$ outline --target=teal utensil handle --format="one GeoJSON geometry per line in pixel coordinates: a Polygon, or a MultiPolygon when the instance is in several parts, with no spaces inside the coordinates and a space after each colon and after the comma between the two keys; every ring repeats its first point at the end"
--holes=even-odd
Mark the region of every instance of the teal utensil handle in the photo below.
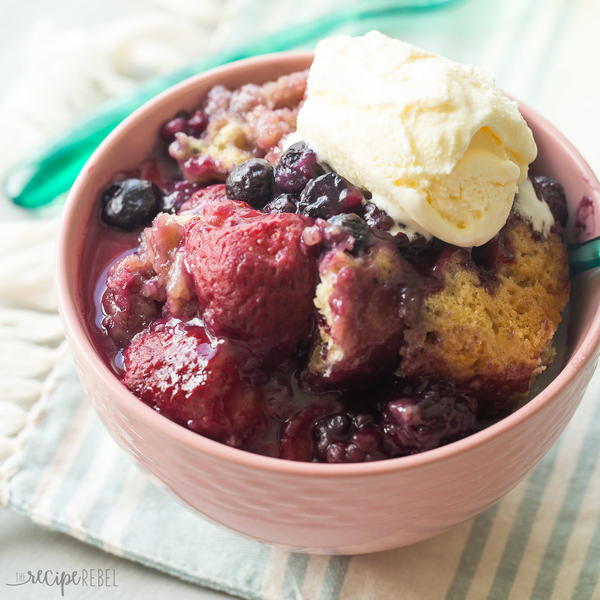
{"type": "Polygon", "coordinates": [[[4,194],[19,206],[30,209],[41,208],[69,189],[82,167],[98,145],[120,122],[150,98],[174,84],[204,70],[247,57],[267,53],[287,50],[311,43],[326,35],[336,28],[347,23],[402,13],[418,12],[447,5],[457,0],[446,0],[414,1],[403,5],[399,1],[371,2],[362,0],[349,5],[344,11],[330,13],[312,21],[295,25],[209,59],[197,62],[169,76],[155,80],[140,89],[135,95],[107,106],[93,118],[70,132],[33,159],[15,166],[9,173],[4,182],[4,194]]]}
{"type": "Polygon", "coordinates": [[[569,248],[569,259],[571,275],[573,276],[591,269],[600,267],[600,236],[587,242],[569,248]]]}

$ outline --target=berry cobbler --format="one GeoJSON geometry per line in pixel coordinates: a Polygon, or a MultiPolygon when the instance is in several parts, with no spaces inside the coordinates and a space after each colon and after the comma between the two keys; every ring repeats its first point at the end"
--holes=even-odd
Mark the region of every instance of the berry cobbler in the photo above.
{"type": "Polygon", "coordinates": [[[243,450],[286,459],[334,463],[371,461],[419,453],[462,438],[514,410],[527,397],[533,381],[554,359],[553,339],[570,292],[564,234],[567,217],[565,194],[559,181],[527,170],[537,153],[533,135],[515,105],[483,73],[373,32],[358,38],[342,36],[320,42],[310,71],[292,73],[261,85],[249,83],[238,88],[213,87],[194,110],[178,112],[157,131],[158,150],[135,170],[115,174],[101,194],[93,288],[88,295],[97,347],[126,387],[157,412],[198,434],[243,450]]]}

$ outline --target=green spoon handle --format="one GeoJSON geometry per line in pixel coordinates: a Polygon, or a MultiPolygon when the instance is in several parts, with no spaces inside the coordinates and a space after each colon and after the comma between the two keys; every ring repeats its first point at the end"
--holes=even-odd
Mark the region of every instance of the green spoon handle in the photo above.
{"type": "Polygon", "coordinates": [[[4,182],[4,195],[23,208],[34,209],[44,206],[69,189],[82,167],[98,145],[120,122],[150,98],[174,84],[199,72],[225,63],[260,54],[286,50],[312,43],[342,25],[363,20],[421,11],[444,6],[457,0],[413,0],[409,3],[390,0],[376,2],[361,0],[348,4],[344,10],[330,13],[309,22],[298,24],[205,60],[198,61],[181,70],[166,77],[160,78],[143,87],[133,96],[106,106],[94,117],[70,132],[29,161],[16,165],[9,173],[4,182]]]}
{"type": "Polygon", "coordinates": [[[569,259],[571,275],[576,275],[585,271],[600,267],[600,236],[584,243],[569,248],[569,259]]]}

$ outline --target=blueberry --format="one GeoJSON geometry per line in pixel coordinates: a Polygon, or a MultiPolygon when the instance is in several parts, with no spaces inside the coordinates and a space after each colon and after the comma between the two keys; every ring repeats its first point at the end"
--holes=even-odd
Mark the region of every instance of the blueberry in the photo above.
{"type": "Polygon", "coordinates": [[[295,196],[291,194],[280,194],[264,206],[263,211],[267,213],[295,213],[297,209],[297,200],[295,196]]]}
{"type": "Polygon", "coordinates": [[[364,209],[364,218],[367,224],[374,229],[381,231],[388,231],[394,224],[393,219],[384,211],[372,202],[366,202],[364,209]]]}
{"type": "Polygon", "coordinates": [[[256,208],[261,208],[271,200],[273,188],[273,166],[266,160],[253,158],[233,167],[226,180],[226,190],[229,198],[246,202],[256,208]]]}
{"type": "Polygon", "coordinates": [[[329,172],[310,181],[303,190],[300,199],[299,210],[304,214],[313,218],[320,218],[327,219],[337,214],[361,211],[363,196],[361,191],[339,175],[333,172],[329,172]]]}
{"type": "Polygon", "coordinates": [[[387,448],[392,456],[411,454],[429,450],[466,436],[476,431],[477,427],[476,413],[477,403],[473,396],[459,390],[450,382],[432,380],[424,378],[398,380],[382,405],[383,431],[387,448]]]}
{"type": "Polygon", "coordinates": [[[370,229],[366,222],[358,215],[351,213],[349,214],[340,214],[332,217],[327,221],[330,223],[349,230],[354,238],[354,245],[353,249],[355,251],[368,245],[371,235],[370,229]]]}
{"type": "Polygon", "coordinates": [[[129,231],[139,229],[148,225],[161,209],[162,193],[158,186],[147,180],[130,178],[125,180],[113,183],[106,187],[102,194],[102,219],[106,224],[129,231]]]}
{"type": "Polygon", "coordinates": [[[275,169],[275,180],[277,185],[281,191],[291,193],[300,193],[309,181],[324,173],[324,169],[318,162],[316,153],[304,142],[299,142],[290,146],[282,155],[275,169]]]}
{"type": "Polygon", "coordinates": [[[534,189],[538,198],[545,201],[548,205],[553,215],[556,222],[560,223],[561,226],[566,226],[568,218],[568,213],[565,193],[562,185],[554,178],[542,176],[535,176],[531,178],[534,189]]]}

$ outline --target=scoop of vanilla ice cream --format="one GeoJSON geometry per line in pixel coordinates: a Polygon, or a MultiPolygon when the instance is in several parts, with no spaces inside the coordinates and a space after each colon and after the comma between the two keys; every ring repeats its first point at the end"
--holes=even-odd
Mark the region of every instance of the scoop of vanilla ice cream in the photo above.
{"type": "Polygon", "coordinates": [[[338,36],[323,40],[318,44],[309,74],[307,98],[298,115],[297,131],[337,173],[373,194],[373,201],[397,222],[427,236],[435,236],[449,243],[464,247],[482,245],[491,239],[506,222],[519,183],[526,180],[529,163],[535,158],[537,150],[533,137],[515,102],[506,97],[486,74],[473,67],[460,64],[373,31],[361,37],[338,36]]]}

